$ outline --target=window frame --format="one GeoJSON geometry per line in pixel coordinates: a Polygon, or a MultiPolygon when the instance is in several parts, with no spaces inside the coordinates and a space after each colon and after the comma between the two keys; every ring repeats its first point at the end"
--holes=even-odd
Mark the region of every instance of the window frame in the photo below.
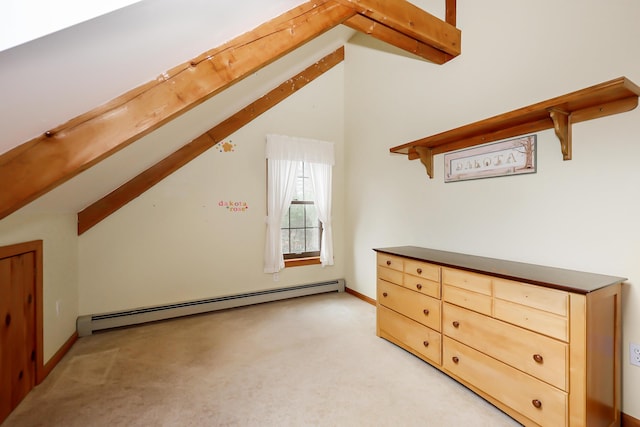
{"type": "MultiPolygon", "coordinates": [[[[289,252],[285,253],[283,245],[283,256],[285,263],[285,267],[294,266],[316,264],[320,264],[320,254],[322,242],[322,237],[323,229],[321,221],[318,218],[317,230],[318,228],[318,250],[298,253],[289,252]]],[[[305,218],[303,227],[291,227],[290,218],[292,208],[296,205],[308,206],[307,205],[316,206],[315,196],[312,200],[307,199],[303,194],[304,199],[300,200],[293,199],[284,216],[289,215],[289,227],[280,227],[281,231],[289,230],[289,243],[291,240],[291,230],[305,230],[305,249],[306,245],[307,229],[317,228],[315,227],[308,227],[307,222],[305,218]]],[[[308,162],[300,161],[302,168],[300,176],[296,176],[296,180],[303,179],[312,179],[304,172],[308,170],[308,162]]],[[[302,186],[304,187],[304,180],[302,186]]]]}

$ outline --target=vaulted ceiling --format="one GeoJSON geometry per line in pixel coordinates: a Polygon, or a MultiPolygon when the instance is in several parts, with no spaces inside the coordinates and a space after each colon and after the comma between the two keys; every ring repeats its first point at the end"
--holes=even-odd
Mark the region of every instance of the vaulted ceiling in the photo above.
{"type": "MultiPolygon", "coordinates": [[[[290,1],[270,2],[271,6],[265,9],[263,2],[243,0],[247,7],[255,7],[257,16],[279,15],[252,26],[252,31],[239,33],[233,19],[229,18],[232,33],[241,35],[232,38],[222,31],[219,37],[232,39],[174,66],[146,84],[128,84],[130,89],[97,107],[94,100],[94,105],[61,125],[54,126],[50,123],[40,131],[40,135],[27,141],[3,140],[0,152],[9,149],[0,156],[0,220],[132,143],[141,139],[204,102],[249,77],[267,65],[295,50],[313,48],[319,50],[319,46],[344,42],[352,33],[341,25],[365,33],[437,64],[443,64],[460,54],[460,31],[455,28],[455,0],[446,0],[445,21],[437,18],[405,0],[325,0],[303,3],[290,1]],[[319,37],[322,42],[307,43],[319,37]],[[278,10],[289,7],[284,13],[278,10]]],[[[0,53],[0,59],[23,54],[21,50],[0,53]]],[[[47,117],[29,117],[36,124],[47,124],[47,117]]],[[[20,92],[25,93],[29,88],[21,87],[15,95],[18,104],[20,92]]],[[[167,170],[175,170],[176,164],[166,160],[167,170]]],[[[100,88],[101,81],[94,81],[97,92],[105,96],[100,88]]],[[[139,173],[154,164],[136,166],[139,173]]],[[[140,8],[143,13],[149,5],[142,1],[140,8]]],[[[114,189],[101,190],[98,198],[114,189]]],[[[215,24],[226,22],[216,15],[215,24]]],[[[114,211],[112,205],[100,215],[114,211]]],[[[40,78],[46,78],[46,71],[40,70],[40,78]]],[[[75,58],[78,66],[82,66],[82,58],[75,58]]],[[[74,87],[67,87],[63,91],[73,92],[74,87]]],[[[135,61],[130,68],[135,75],[135,61]]],[[[167,147],[166,154],[176,149],[167,147]]],[[[162,4],[162,0],[150,1],[162,4]]],[[[66,102],[62,95],[60,103],[66,102]]],[[[192,135],[195,140],[200,134],[192,135]]],[[[36,102],[32,96],[29,102],[36,102]]]]}

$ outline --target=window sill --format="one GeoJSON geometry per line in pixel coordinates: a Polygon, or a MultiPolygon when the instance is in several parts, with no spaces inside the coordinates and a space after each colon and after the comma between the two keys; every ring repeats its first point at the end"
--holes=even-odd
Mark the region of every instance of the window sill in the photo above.
{"type": "Polygon", "coordinates": [[[320,259],[319,257],[306,257],[308,258],[303,258],[285,259],[285,268],[292,267],[296,267],[308,265],[317,265],[321,264],[320,259]]]}

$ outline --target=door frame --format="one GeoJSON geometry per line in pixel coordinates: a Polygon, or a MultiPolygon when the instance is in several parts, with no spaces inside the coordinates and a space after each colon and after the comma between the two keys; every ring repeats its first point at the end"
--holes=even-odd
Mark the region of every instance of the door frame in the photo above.
{"type": "Polygon", "coordinates": [[[36,347],[35,384],[38,385],[44,380],[45,374],[43,356],[43,240],[32,241],[9,245],[0,247],[0,259],[19,255],[30,252],[35,252],[35,270],[34,274],[35,280],[35,335],[36,347]]]}

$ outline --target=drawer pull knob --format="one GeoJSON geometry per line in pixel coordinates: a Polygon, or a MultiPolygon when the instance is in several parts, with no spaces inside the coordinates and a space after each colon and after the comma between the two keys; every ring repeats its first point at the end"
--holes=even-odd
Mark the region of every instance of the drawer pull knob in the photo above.
{"type": "Polygon", "coordinates": [[[423,343],[424,347],[428,347],[429,346],[429,342],[427,341],[423,341],[423,343]]]}
{"type": "Polygon", "coordinates": [[[383,294],[383,297],[387,297],[388,296],[387,292],[383,292],[382,296],[383,294]]]}
{"type": "Polygon", "coordinates": [[[538,363],[543,363],[543,357],[539,354],[534,354],[533,357],[534,361],[538,363]]]}
{"type": "Polygon", "coordinates": [[[422,288],[422,285],[420,284],[416,284],[416,288],[419,290],[423,289],[422,288]]]}
{"type": "Polygon", "coordinates": [[[453,362],[457,364],[459,362],[459,358],[457,356],[453,356],[452,359],[453,362]]]}
{"type": "Polygon", "coordinates": [[[453,321],[452,323],[455,328],[458,328],[460,324],[459,323],[458,321],[453,321]]]}
{"type": "Polygon", "coordinates": [[[386,263],[387,266],[390,266],[391,265],[391,261],[389,260],[387,260],[386,263]]]}
{"type": "Polygon", "coordinates": [[[424,315],[429,315],[430,311],[428,309],[424,309],[423,311],[424,315]]]}
{"type": "Polygon", "coordinates": [[[422,274],[422,269],[421,268],[417,268],[417,270],[416,270],[418,274],[422,274]]]}
{"type": "Polygon", "coordinates": [[[536,399],[532,400],[532,404],[535,408],[539,408],[538,409],[542,407],[542,402],[540,401],[541,400],[536,399]]]}

